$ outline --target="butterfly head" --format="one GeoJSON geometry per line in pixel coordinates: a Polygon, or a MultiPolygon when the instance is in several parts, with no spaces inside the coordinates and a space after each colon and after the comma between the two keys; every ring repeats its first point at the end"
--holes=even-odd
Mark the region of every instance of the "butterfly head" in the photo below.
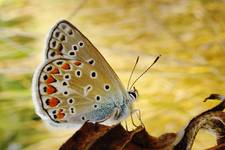
{"type": "Polygon", "coordinates": [[[132,101],[135,101],[139,95],[137,90],[134,86],[133,89],[129,90],[128,93],[132,101]]]}

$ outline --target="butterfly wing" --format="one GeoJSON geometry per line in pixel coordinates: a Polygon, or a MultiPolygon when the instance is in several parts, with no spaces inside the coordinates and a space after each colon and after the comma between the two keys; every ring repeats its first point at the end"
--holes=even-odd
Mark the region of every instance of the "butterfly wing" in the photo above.
{"type": "Polygon", "coordinates": [[[81,124],[87,120],[94,122],[98,122],[106,120],[108,118],[114,113],[116,105],[124,103],[127,95],[118,77],[103,57],[87,38],[68,22],[63,20],[53,27],[48,40],[46,51],[46,61],[37,71],[34,77],[33,83],[34,97],[37,108],[37,113],[45,120],[59,124],[81,124]]]}
{"type": "Polygon", "coordinates": [[[118,77],[111,67],[100,53],[94,46],[79,30],[66,20],[62,20],[57,23],[53,28],[49,35],[46,50],[46,56],[45,54],[46,59],[52,59],[61,57],[66,58],[76,58],[83,61],[87,62],[98,69],[98,71],[104,74],[107,74],[108,78],[115,81],[115,86],[117,86],[119,90],[125,93],[127,93],[126,92],[118,77]]]}

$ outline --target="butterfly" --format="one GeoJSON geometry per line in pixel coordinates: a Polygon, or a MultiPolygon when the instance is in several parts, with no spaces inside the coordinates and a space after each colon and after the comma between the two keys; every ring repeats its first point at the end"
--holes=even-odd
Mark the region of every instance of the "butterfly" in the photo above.
{"type": "Polygon", "coordinates": [[[55,126],[74,126],[81,125],[87,121],[95,123],[98,122],[108,125],[118,124],[132,112],[132,103],[138,98],[137,90],[134,88],[127,91],[122,84],[118,76],[97,49],[80,31],[69,22],[65,20],[61,20],[53,27],[49,34],[46,45],[45,52],[44,61],[36,70],[33,77],[32,90],[34,104],[36,112],[42,119],[55,126]]]}

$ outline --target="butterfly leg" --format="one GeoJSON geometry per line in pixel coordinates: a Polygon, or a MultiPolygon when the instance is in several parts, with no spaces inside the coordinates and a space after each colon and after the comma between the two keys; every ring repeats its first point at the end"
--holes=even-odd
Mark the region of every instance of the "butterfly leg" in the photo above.
{"type": "Polygon", "coordinates": [[[133,117],[133,113],[132,111],[130,115],[131,117],[131,121],[135,128],[136,127],[137,128],[138,127],[135,123],[133,117]]]}
{"type": "Polygon", "coordinates": [[[115,107],[110,115],[103,120],[102,123],[105,125],[114,125],[120,123],[120,115],[121,109],[117,107],[115,107]]]}
{"type": "Polygon", "coordinates": [[[137,116],[140,122],[142,127],[144,127],[144,124],[141,118],[141,114],[140,109],[136,109],[137,113],[138,111],[137,116]]]}
{"type": "Polygon", "coordinates": [[[141,114],[140,109],[133,109],[130,114],[132,123],[135,127],[137,127],[139,126],[134,123],[133,114],[135,113],[136,114],[139,121],[140,121],[142,127],[143,126],[144,128],[144,125],[141,118],[141,114]]]}
{"type": "Polygon", "coordinates": [[[125,130],[128,131],[128,127],[126,119],[125,122],[125,130]]]}

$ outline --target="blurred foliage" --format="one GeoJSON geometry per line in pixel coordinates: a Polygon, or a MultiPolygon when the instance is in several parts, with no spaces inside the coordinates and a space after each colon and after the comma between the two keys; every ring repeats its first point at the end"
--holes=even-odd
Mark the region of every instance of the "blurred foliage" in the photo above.
{"type": "MultiPolygon", "coordinates": [[[[23,149],[56,149],[68,138],[73,134],[74,130],[56,129],[49,130],[34,112],[31,95],[31,85],[32,75],[36,67],[41,61],[43,55],[44,39],[51,26],[56,23],[59,19],[64,18],[70,21],[75,25],[96,45],[118,74],[125,86],[132,68],[129,64],[133,64],[137,56],[141,57],[140,62],[135,73],[136,78],[153,60],[158,54],[162,54],[162,58],[153,68],[150,72],[137,83],[136,88],[139,89],[140,96],[139,100],[135,103],[135,107],[141,109],[142,117],[147,129],[153,135],[159,135],[166,132],[176,132],[182,128],[190,119],[204,110],[213,106],[217,102],[202,103],[202,100],[211,93],[219,93],[224,94],[225,84],[225,66],[224,62],[225,58],[225,0],[143,0],[139,1],[135,0],[125,0],[121,1],[117,0],[110,1],[104,0],[80,0],[76,1],[70,0],[65,1],[61,0],[22,0],[18,1],[14,0],[0,0],[0,116],[0,149],[16,150],[23,149]]],[[[202,132],[198,136],[193,149],[198,150],[211,146],[215,144],[215,139],[209,134],[202,132]]]]}

